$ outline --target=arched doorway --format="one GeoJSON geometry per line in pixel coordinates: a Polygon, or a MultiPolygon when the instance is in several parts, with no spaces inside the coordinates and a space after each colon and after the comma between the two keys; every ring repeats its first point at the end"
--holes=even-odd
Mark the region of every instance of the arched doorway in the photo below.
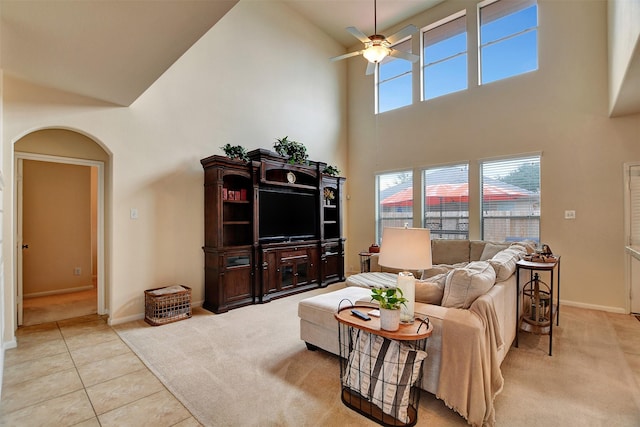
{"type": "Polygon", "coordinates": [[[16,188],[17,296],[17,325],[30,325],[95,313],[102,314],[106,313],[105,298],[106,293],[104,259],[105,175],[110,159],[109,154],[92,139],[80,133],[64,129],[45,129],[28,134],[14,144],[16,188]]]}

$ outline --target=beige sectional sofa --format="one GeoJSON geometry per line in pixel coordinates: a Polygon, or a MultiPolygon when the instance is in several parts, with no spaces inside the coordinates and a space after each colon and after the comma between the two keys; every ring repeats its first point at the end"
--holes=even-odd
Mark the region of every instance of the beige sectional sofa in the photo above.
{"type": "MultiPolygon", "coordinates": [[[[496,421],[492,402],[502,388],[503,380],[500,367],[515,337],[516,319],[516,287],[515,262],[533,247],[522,243],[503,243],[462,240],[432,240],[433,268],[425,271],[416,286],[416,317],[428,316],[434,328],[426,349],[428,356],[424,361],[421,388],[433,394],[459,413],[472,425],[493,425],[496,421]]],[[[299,305],[300,335],[310,349],[320,348],[338,355],[338,326],[333,314],[340,303],[342,307],[350,303],[370,304],[370,287],[395,286],[395,272],[379,271],[350,276],[343,289],[302,300],[299,305]]],[[[371,270],[380,270],[373,256],[371,270]]]]}

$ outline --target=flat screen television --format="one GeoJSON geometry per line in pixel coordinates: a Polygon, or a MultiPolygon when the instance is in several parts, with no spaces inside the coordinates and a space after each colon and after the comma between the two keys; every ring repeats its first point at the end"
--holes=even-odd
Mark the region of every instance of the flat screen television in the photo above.
{"type": "Polygon", "coordinates": [[[259,193],[259,235],[260,241],[276,241],[297,240],[318,237],[318,198],[314,194],[294,192],[287,192],[261,189],[259,193]]]}

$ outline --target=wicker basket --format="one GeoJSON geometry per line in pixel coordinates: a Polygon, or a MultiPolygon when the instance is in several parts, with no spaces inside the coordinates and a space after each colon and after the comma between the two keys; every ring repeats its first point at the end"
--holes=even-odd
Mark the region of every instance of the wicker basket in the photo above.
{"type": "Polygon", "coordinates": [[[153,326],[157,326],[189,318],[192,316],[191,301],[191,288],[181,285],[166,287],[145,290],[145,321],[153,326]]]}

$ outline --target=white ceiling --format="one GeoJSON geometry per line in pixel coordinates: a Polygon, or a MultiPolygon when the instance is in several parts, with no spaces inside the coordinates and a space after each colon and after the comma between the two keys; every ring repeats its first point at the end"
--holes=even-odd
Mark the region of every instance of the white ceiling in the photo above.
{"type": "MultiPolygon", "coordinates": [[[[129,106],[186,51],[236,4],[238,0],[0,0],[0,66],[6,74],[40,85],[82,95],[118,105],[129,106]]],[[[349,26],[355,26],[368,35],[374,32],[374,13],[373,0],[280,0],[346,47],[357,45],[357,40],[344,29],[349,26]]],[[[377,0],[377,32],[393,27],[410,17],[426,10],[445,0],[377,0]]],[[[640,86],[633,78],[624,81],[622,94],[617,103],[618,114],[640,111],[640,86]]],[[[640,52],[631,63],[634,70],[640,67],[640,52]]],[[[280,1],[276,0],[241,0],[246,1],[280,1]]]]}
{"type": "MultiPolygon", "coordinates": [[[[106,0],[0,0],[0,64],[6,74],[40,85],[82,95],[126,107],[134,101],[191,46],[236,4],[238,0],[106,0]]],[[[345,46],[352,45],[358,41],[345,31],[345,27],[354,25],[368,34],[373,32],[373,0],[285,0],[284,2],[345,46]]],[[[443,0],[380,0],[378,6],[378,21],[382,28],[393,25],[443,0]]]]}
{"type": "Polygon", "coordinates": [[[144,92],[154,81],[236,4],[237,0],[217,0],[213,1],[185,0],[150,1],[146,0],[96,0],[90,1],[68,0],[0,0],[0,63],[5,73],[38,84],[94,98],[115,104],[128,106],[144,92]]]}
{"type": "MultiPolygon", "coordinates": [[[[282,0],[288,5],[340,43],[346,47],[352,46],[360,42],[344,29],[353,25],[367,35],[374,35],[374,0],[282,0]]],[[[376,11],[378,34],[382,30],[393,27],[399,23],[444,1],[445,0],[377,0],[376,11]]],[[[384,34],[388,37],[392,34],[384,34]]]]}

